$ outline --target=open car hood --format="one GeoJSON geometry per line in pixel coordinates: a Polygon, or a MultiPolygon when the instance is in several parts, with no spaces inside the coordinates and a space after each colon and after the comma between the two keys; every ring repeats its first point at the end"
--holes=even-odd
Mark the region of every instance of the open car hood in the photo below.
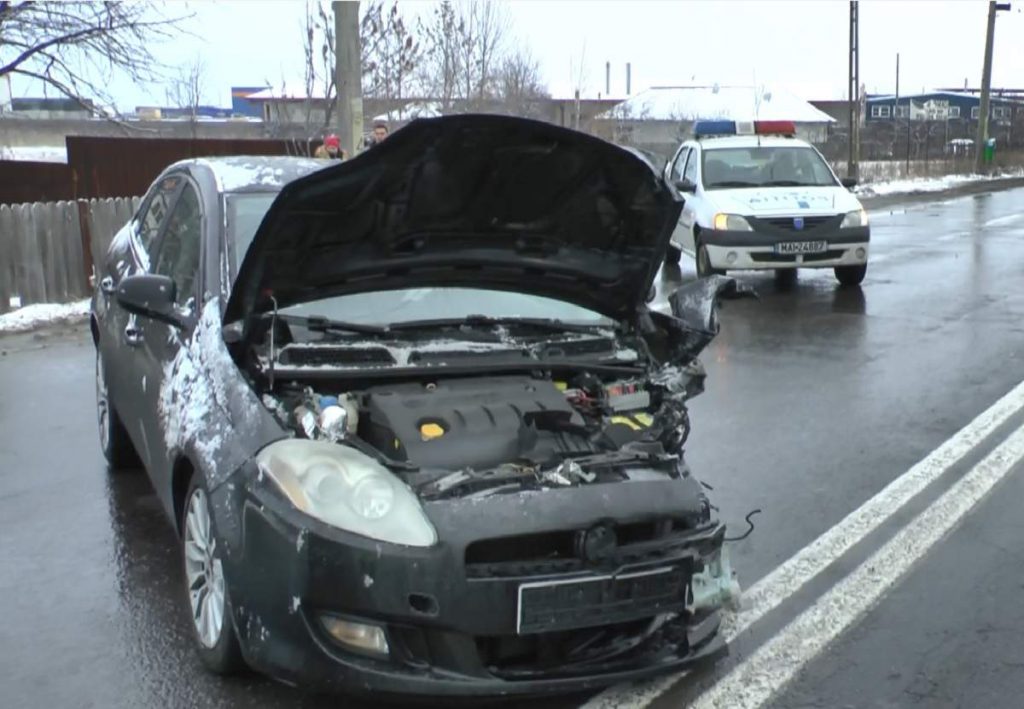
{"type": "Polygon", "coordinates": [[[241,264],[226,310],[225,322],[234,322],[251,313],[294,304],[343,294],[414,287],[473,287],[523,292],[568,301],[621,320],[643,307],[682,205],[647,161],[630,152],[594,137],[541,122],[502,116],[463,115],[413,121],[378,146],[353,159],[286,184],[267,212],[241,264]]]}

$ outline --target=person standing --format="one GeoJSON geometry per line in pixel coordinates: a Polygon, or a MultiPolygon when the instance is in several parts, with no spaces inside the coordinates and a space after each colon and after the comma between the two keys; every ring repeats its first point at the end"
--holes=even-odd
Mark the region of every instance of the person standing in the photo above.
{"type": "Polygon", "coordinates": [[[334,134],[330,134],[324,137],[322,146],[318,146],[314,153],[314,158],[327,159],[333,159],[342,160],[346,158],[340,146],[340,140],[338,136],[334,134]]]}

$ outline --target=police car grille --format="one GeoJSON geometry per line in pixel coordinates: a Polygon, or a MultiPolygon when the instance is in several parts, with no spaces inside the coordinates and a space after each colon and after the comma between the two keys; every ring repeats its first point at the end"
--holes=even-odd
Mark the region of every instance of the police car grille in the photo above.
{"type": "Polygon", "coordinates": [[[810,216],[808,217],[781,217],[759,218],[758,221],[776,228],[788,231],[808,231],[826,225],[831,221],[839,219],[837,216],[810,216]],[[802,228],[798,229],[795,224],[795,219],[802,219],[802,228]]]}

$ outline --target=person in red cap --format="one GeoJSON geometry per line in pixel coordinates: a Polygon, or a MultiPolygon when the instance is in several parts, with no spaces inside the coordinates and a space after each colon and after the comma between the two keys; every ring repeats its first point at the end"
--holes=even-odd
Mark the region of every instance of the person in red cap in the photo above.
{"type": "Polygon", "coordinates": [[[313,157],[324,159],[333,159],[342,160],[346,157],[340,146],[340,140],[338,136],[334,134],[330,134],[324,137],[322,146],[318,146],[313,157]]]}

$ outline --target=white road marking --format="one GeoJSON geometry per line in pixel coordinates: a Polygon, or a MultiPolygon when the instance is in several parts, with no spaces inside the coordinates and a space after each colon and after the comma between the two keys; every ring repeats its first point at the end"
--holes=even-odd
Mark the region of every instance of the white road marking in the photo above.
{"type": "Polygon", "coordinates": [[[1018,220],[1024,218],[1024,214],[1018,213],[996,218],[986,221],[983,226],[986,228],[1008,224],[1018,220]]]}
{"type": "MultiPolygon", "coordinates": [[[[743,608],[738,614],[724,616],[722,630],[725,641],[730,642],[774,609],[882,524],[914,497],[948,470],[1024,407],[1024,383],[1023,381],[954,435],[830,529],[744,592],[743,608]]],[[[591,698],[580,709],[638,709],[647,705],[666,691],[686,673],[682,672],[632,685],[614,686],[591,698]]]]}
{"type": "Polygon", "coordinates": [[[867,612],[936,544],[982,501],[1024,458],[1024,426],[1015,432],[881,548],[753,654],[738,665],[692,704],[690,709],[752,709],[763,706],[790,682],[795,675],[843,632],[867,612]]]}

